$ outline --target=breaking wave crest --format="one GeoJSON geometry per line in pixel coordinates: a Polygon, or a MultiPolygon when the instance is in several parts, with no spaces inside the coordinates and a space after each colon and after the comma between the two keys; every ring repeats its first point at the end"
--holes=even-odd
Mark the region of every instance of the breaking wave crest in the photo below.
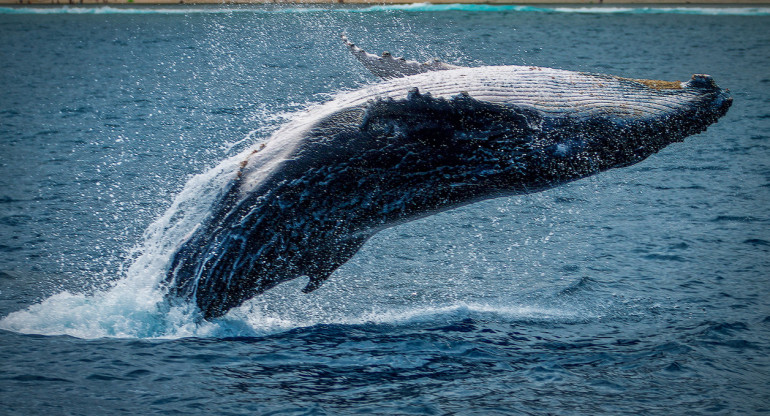
{"type": "Polygon", "coordinates": [[[325,13],[329,12],[344,13],[420,12],[442,12],[453,11],[476,12],[505,12],[609,14],[673,14],[743,16],[770,16],[770,7],[653,7],[576,6],[546,7],[511,5],[461,4],[445,4],[415,3],[413,4],[365,6],[350,5],[300,6],[251,5],[171,6],[126,6],[122,5],[106,6],[0,7],[0,14],[217,14],[240,13],[325,13]]]}

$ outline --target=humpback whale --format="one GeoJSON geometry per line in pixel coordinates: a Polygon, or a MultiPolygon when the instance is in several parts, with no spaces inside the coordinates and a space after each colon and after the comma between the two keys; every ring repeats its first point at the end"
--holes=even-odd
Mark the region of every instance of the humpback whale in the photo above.
{"type": "Polygon", "coordinates": [[[203,223],[186,238],[172,256],[164,282],[168,302],[194,302],[204,320],[222,316],[232,308],[282,282],[302,276],[310,278],[304,292],[316,290],[339,266],[349,260],[374,233],[392,226],[485,199],[537,192],[611,169],[637,163],[672,143],[702,131],[726,113],[733,99],[707,75],[694,75],[686,82],[645,80],[532,66],[459,67],[436,61],[421,63],[391,56],[368,54],[342,36],[352,54],[383,81],[336,95],[333,99],[299,113],[262,144],[241,154],[240,167],[203,223]]]}

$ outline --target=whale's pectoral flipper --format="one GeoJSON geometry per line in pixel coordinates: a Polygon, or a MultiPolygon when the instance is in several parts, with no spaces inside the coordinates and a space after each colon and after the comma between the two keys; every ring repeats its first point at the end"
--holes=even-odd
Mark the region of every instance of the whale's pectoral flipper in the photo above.
{"type": "Polygon", "coordinates": [[[301,291],[306,294],[314,291],[317,289],[330,277],[331,273],[327,274],[309,276],[309,281],[306,286],[301,291]]]}
{"type": "Polygon", "coordinates": [[[436,60],[421,63],[416,61],[405,60],[404,58],[395,58],[386,51],[380,56],[368,53],[348,40],[346,36],[342,33],[341,38],[349,48],[352,54],[371,72],[375,75],[383,79],[389,79],[403,77],[431,71],[437,71],[461,68],[462,67],[449,64],[436,60]]]}
{"type": "Polygon", "coordinates": [[[339,267],[346,262],[360,249],[370,236],[369,234],[348,237],[350,238],[339,240],[328,248],[324,250],[319,250],[323,252],[304,273],[309,278],[309,282],[301,291],[306,294],[312,292],[319,288],[332,274],[339,267]]]}

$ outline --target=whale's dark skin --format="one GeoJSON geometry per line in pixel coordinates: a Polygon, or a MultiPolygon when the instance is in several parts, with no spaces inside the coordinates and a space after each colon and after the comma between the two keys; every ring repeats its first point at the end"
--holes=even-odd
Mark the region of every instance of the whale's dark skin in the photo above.
{"type": "MultiPolygon", "coordinates": [[[[281,282],[307,275],[310,280],[304,292],[315,290],[331,273],[355,254],[368,238],[384,228],[484,199],[536,192],[614,168],[637,163],[669,144],[702,131],[725,113],[733,100],[707,76],[694,76],[692,80],[665,91],[638,81],[606,77],[621,88],[650,89],[650,94],[688,94],[688,102],[636,116],[632,111],[620,117],[610,110],[552,111],[537,104],[527,105],[475,97],[462,91],[431,96],[428,91],[413,89],[404,95],[375,92],[368,100],[350,99],[301,123],[300,127],[278,132],[264,150],[245,155],[240,169],[207,220],[183,243],[173,258],[165,281],[171,302],[193,300],[205,319],[215,318],[281,282]]],[[[442,78],[462,77],[474,71],[449,69],[442,78]]],[[[421,78],[405,77],[398,86],[421,85],[421,78]]]]}

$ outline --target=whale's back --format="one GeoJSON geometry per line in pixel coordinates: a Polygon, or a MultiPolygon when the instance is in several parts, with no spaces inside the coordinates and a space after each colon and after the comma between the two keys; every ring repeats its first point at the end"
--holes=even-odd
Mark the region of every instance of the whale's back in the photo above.
{"type": "Polygon", "coordinates": [[[549,68],[520,66],[489,66],[476,68],[463,68],[425,73],[391,80],[367,86],[359,90],[338,95],[335,99],[318,108],[319,114],[329,110],[362,105],[373,99],[404,99],[415,87],[422,93],[429,93],[435,97],[449,98],[463,92],[478,100],[529,108],[543,113],[581,118],[603,116],[636,118],[661,115],[698,100],[704,93],[704,86],[709,83],[694,80],[686,83],[630,79],[608,75],[569,71],[549,68]]]}

